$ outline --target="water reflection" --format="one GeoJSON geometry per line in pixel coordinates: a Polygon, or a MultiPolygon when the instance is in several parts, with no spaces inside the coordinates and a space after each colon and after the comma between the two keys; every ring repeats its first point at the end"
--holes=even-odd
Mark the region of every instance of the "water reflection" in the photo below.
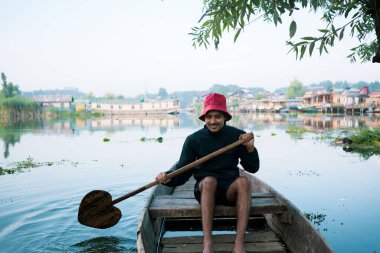
{"type": "Polygon", "coordinates": [[[168,115],[156,116],[144,116],[140,117],[136,116],[107,117],[105,118],[89,119],[86,123],[82,122],[81,126],[89,126],[91,130],[96,130],[123,129],[126,127],[140,127],[144,128],[149,127],[159,127],[162,132],[166,132],[167,128],[174,127],[178,127],[180,124],[180,118],[172,115],[168,115]]]}
{"type": "Polygon", "coordinates": [[[70,252],[87,253],[111,252],[116,253],[136,252],[136,248],[132,245],[135,243],[131,241],[133,240],[128,240],[124,238],[114,237],[112,236],[107,237],[98,237],[83,241],[74,245],[69,248],[70,252]]]}
{"type": "MultiPolygon", "coordinates": [[[[1,252],[136,252],[136,228],[149,191],[119,204],[124,216],[119,225],[107,231],[90,229],[76,223],[77,208],[85,193],[95,189],[105,189],[117,197],[150,182],[158,172],[169,167],[178,158],[185,136],[204,125],[196,116],[178,115],[156,120],[136,117],[133,121],[105,118],[99,124],[92,124],[98,119],[58,119],[8,127],[1,127],[0,142],[8,143],[8,159],[0,159],[0,167],[3,162],[24,161],[27,155],[37,162],[49,161],[54,163],[50,166],[43,166],[24,174],[0,176],[0,231],[6,231],[0,237],[1,252]],[[139,141],[141,136],[158,137],[157,131],[166,131],[163,143],[139,141]],[[115,131],[110,143],[102,142],[106,131],[115,131]],[[79,161],[78,166],[73,166],[70,161],[79,161]],[[68,161],[61,165],[54,161],[68,161]]],[[[238,114],[228,123],[244,129],[253,131],[260,136],[257,141],[263,163],[258,175],[282,193],[304,212],[326,237],[337,252],[372,252],[378,249],[380,206],[378,202],[380,166],[380,157],[372,156],[369,160],[357,159],[357,153],[348,155],[340,147],[331,147],[313,138],[328,134],[330,129],[342,128],[334,132],[348,132],[347,128],[362,126],[378,128],[380,115],[371,117],[330,115],[282,114],[238,114]],[[288,129],[295,129],[295,135],[288,129]],[[319,134],[311,134],[313,129],[319,134]],[[277,136],[270,135],[277,132],[277,136]]]]}
{"type": "Polygon", "coordinates": [[[5,159],[6,158],[10,155],[9,150],[10,146],[14,146],[16,143],[20,142],[22,133],[25,132],[31,132],[36,130],[34,129],[41,129],[43,128],[43,124],[41,120],[36,120],[32,121],[20,121],[14,122],[11,124],[3,126],[0,125],[0,138],[3,142],[4,146],[4,150],[3,155],[5,159]]]}
{"type": "Polygon", "coordinates": [[[241,127],[252,126],[253,129],[266,129],[270,125],[280,129],[283,129],[290,125],[297,126],[312,130],[323,130],[347,128],[367,127],[380,128],[380,115],[361,116],[343,115],[310,114],[235,114],[231,120],[231,124],[241,128],[241,127]]]}
{"type": "MultiPolygon", "coordinates": [[[[41,134],[64,135],[68,135],[79,134],[80,131],[122,131],[128,128],[138,127],[143,129],[159,127],[160,134],[165,134],[169,128],[188,127],[200,127],[204,124],[199,120],[197,116],[191,115],[181,114],[177,116],[170,115],[148,116],[119,116],[99,118],[81,119],[77,118],[61,119],[42,120],[30,122],[19,122],[4,127],[0,127],[0,138],[4,144],[4,158],[8,157],[10,153],[9,148],[20,142],[22,134],[30,132],[36,132],[41,134]]],[[[299,128],[311,131],[322,131],[336,129],[341,129],[363,127],[380,128],[380,115],[357,116],[347,115],[306,114],[255,114],[234,114],[232,120],[228,123],[239,128],[262,130],[269,128],[282,129],[290,129],[299,128]]],[[[297,139],[302,139],[302,133],[292,133],[290,138],[297,139]]],[[[345,151],[353,151],[346,147],[345,151]]]]}

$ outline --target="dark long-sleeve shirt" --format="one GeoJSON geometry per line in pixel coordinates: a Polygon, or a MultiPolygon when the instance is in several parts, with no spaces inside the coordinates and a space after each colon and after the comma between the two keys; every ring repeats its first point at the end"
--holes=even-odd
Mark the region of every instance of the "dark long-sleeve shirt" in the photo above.
{"type": "MultiPolygon", "coordinates": [[[[184,184],[191,176],[193,174],[195,179],[198,181],[202,180],[205,176],[214,176],[217,180],[232,179],[239,177],[239,171],[238,166],[239,162],[246,171],[253,173],[257,172],[260,164],[257,149],[255,148],[253,152],[249,153],[244,145],[239,145],[239,146],[207,161],[195,167],[188,171],[176,176],[169,182],[164,185],[171,186],[173,187],[184,184]]],[[[226,125],[219,131],[215,133],[208,130],[207,126],[205,124],[204,128],[197,131],[187,137],[184,143],[179,161],[176,165],[177,169],[182,167],[190,163],[224,147],[237,141],[241,135],[246,132],[234,127],[226,125]]]]}

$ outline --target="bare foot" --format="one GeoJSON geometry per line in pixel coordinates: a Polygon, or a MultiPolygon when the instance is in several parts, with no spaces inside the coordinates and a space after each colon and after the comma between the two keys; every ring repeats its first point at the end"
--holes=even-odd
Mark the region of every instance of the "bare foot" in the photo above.
{"type": "Polygon", "coordinates": [[[209,241],[204,241],[203,246],[203,253],[211,253],[215,252],[213,250],[213,243],[209,241]]]}
{"type": "Polygon", "coordinates": [[[244,242],[241,242],[235,241],[234,250],[233,248],[233,253],[246,253],[244,245],[244,242]]]}

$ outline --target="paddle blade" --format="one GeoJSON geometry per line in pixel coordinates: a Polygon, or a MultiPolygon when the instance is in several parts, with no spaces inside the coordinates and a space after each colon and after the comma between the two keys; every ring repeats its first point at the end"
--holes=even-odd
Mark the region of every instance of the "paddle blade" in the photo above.
{"type": "Polygon", "coordinates": [[[108,228],[113,226],[118,223],[122,215],[120,210],[112,205],[112,196],[108,192],[99,190],[95,190],[88,193],[82,200],[79,207],[78,214],[78,221],[83,225],[95,228],[102,229],[108,228]]]}

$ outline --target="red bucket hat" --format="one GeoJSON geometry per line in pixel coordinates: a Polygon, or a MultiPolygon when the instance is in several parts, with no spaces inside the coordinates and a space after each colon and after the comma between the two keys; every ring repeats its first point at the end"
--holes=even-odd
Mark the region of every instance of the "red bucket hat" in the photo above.
{"type": "Polygon", "coordinates": [[[220,111],[224,113],[226,118],[226,121],[230,120],[232,117],[228,112],[226,106],[226,99],[224,95],[216,93],[211,93],[205,98],[202,111],[200,116],[199,117],[203,122],[207,112],[212,110],[216,110],[220,111]]]}

